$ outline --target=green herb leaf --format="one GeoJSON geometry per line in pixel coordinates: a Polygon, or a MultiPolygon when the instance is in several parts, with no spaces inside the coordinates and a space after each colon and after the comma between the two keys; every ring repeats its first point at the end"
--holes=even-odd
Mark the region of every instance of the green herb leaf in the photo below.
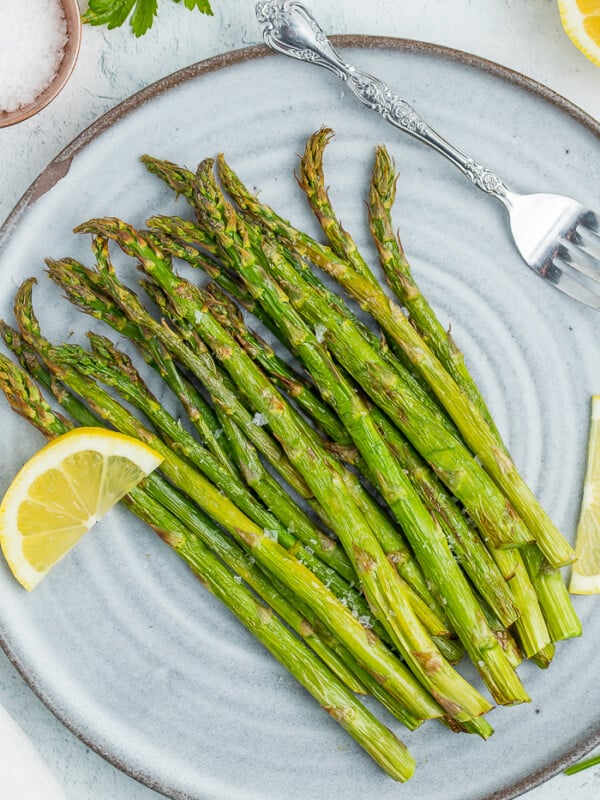
{"type": "MultiPolygon", "coordinates": [[[[89,5],[82,18],[85,23],[96,26],[105,25],[111,30],[122,25],[129,16],[133,33],[138,37],[146,33],[151,27],[157,12],[158,0],[89,0],[89,5]]],[[[185,7],[191,10],[197,9],[202,13],[208,15],[213,14],[209,0],[184,0],[185,7]]],[[[182,0],[173,0],[178,3],[182,0]]]]}
{"type": "Polygon", "coordinates": [[[88,8],[82,18],[84,22],[93,25],[106,25],[111,29],[121,26],[132,9],[136,0],[90,0],[88,8]]]}
{"type": "MultiPolygon", "coordinates": [[[[184,4],[186,8],[192,10],[196,8],[202,13],[213,16],[213,12],[208,0],[184,0],[184,4]]],[[[173,0],[178,3],[182,0],[173,0]]]]}
{"type": "Polygon", "coordinates": [[[138,37],[146,33],[148,29],[152,26],[154,18],[157,12],[157,0],[137,0],[134,12],[130,22],[134,34],[138,37]]]}
{"type": "Polygon", "coordinates": [[[600,764],[600,755],[592,758],[585,761],[580,762],[564,770],[565,775],[572,775],[586,769],[600,764]]]}

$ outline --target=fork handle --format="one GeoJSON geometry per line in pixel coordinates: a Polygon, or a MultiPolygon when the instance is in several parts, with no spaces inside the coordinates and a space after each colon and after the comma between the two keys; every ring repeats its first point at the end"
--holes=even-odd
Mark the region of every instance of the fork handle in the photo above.
{"type": "Polygon", "coordinates": [[[490,170],[462,153],[431,128],[410,105],[378,78],[360,71],[342,59],[316,21],[301,3],[293,1],[268,0],[256,4],[256,12],[266,44],[276,51],[296,59],[320,66],[330,71],[346,84],[361,102],[396,127],[431,147],[444,156],[453,164],[476,186],[483,191],[496,197],[506,204],[510,192],[501,179],[490,170]]]}

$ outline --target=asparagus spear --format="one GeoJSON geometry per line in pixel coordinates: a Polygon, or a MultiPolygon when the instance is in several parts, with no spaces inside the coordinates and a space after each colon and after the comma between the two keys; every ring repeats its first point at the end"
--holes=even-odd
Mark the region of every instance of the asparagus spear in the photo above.
{"type": "Polygon", "coordinates": [[[95,383],[71,368],[53,363],[53,347],[41,335],[31,304],[32,281],[26,281],[19,290],[15,303],[15,315],[23,338],[40,356],[57,379],[85,398],[94,411],[120,431],[146,442],[164,457],[161,470],[165,476],[226,530],[244,547],[248,549],[259,564],[285,584],[290,591],[306,603],[352,654],[361,666],[381,678],[382,685],[418,719],[443,716],[443,711],[406,668],[385,647],[372,631],[364,628],[344,605],[305,567],[240,511],[211,484],[185,462],[95,383]]]}
{"type": "Polygon", "coordinates": [[[539,604],[538,598],[525,566],[520,549],[499,550],[494,548],[490,548],[491,554],[505,578],[509,583],[515,604],[520,611],[520,615],[515,622],[513,628],[518,638],[525,657],[532,658],[551,644],[549,632],[539,604]]]}
{"type": "Polygon", "coordinates": [[[149,172],[157,176],[167,183],[178,196],[180,195],[189,200],[193,199],[195,176],[194,172],[169,161],[153,157],[147,154],[140,156],[140,161],[144,164],[149,172]]]}
{"type": "Polygon", "coordinates": [[[534,655],[531,659],[540,669],[547,669],[554,658],[555,652],[555,646],[552,641],[534,655]]]}
{"type": "MultiPolygon", "coordinates": [[[[221,543],[221,553],[229,554],[235,567],[248,576],[254,576],[267,593],[302,629],[302,635],[314,645],[318,637],[294,609],[281,598],[242,552],[228,541],[212,523],[197,512],[193,515],[194,533],[189,529],[144,487],[136,487],[125,501],[131,510],[157,532],[193,570],[209,590],[218,597],[265,646],[374,759],[395,780],[406,781],[414,772],[414,761],[403,744],[368,711],[327,667],[279,621],[268,606],[261,604],[224,564],[211,551],[201,539],[221,543]]],[[[67,430],[72,426],[48,407],[28,376],[0,354],[0,387],[5,393],[12,407],[51,439],[67,430]]],[[[161,479],[151,482],[161,488],[161,479]]],[[[170,491],[168,484],[162,483],[162,487],[170,491]]]]}
{"type": "Polygon", "coordinates": [[[463,355],[448,331],[444,329],[414,278],[399,237],[394,231],[391,216],[391,211],[396,195],[397,178],[393,162],[384,146],[378,146],[376,151],[369,192],[369,219],[371,232],[378,250],[380,263],[392,288],[399,300],[408,309],[412,321],[424,340],[437,356],[457,384],[462,387],[479,409],[500,442],[501,438],[490,412],[465,363],[463,355]]]}
{"type": "MultiPolygon", "coordinates": [[[[141,261],[144,269],[169,295],[184,317],[195,326],[238,385],[243,383],[246,392],[255,395],[255,410],[264,416],[284,446],[288,455],[310,486],[321,504],[336,510],[331,515],[335,531],[353,562],[372,610],[385,627],[404,658],[425,686],[431,689],[450,715],[460,720],[477,716],[490,707],[482,697],[448,665],[414,615],[406,594],[405,586],[386,558],[371,530],[362,517],[342,479],[340,466],[314,439],[306,436],[305,429],[289,406],[247,355],[206,310],[200,291],[175,276],[162,255],[156,251],[141,261]],[[432,658],[436,667],[431,671],[432,658]]],[[[103,224],[100,220],[84,224],[80,229],[111,235],[114,223],[103,224]]],[[[135,237],[135,233],[128,229],[121,238],[135,237]]]]}
{"type": "MultiPolygon", "coordinates": [[[[334,212],[324,180],[322,165],[323,151],[335,134],[331,129],[324,127],[311,135],[305,147],[305,157],[301,159],[299,171],[296,175],[297,182],[307,197],[310,207],[326,236],[331,249],[330,253],[348,261],[357,272],[377,286],[378,282],[369,266],[361,254],[353,239],[344,228],[334,212]],[[314,168],[307,174],[305,169],[307,161],[306,154],[309,150],[311,154],[310,166],[314,168]]],[[[307,237],[304,241],[309,247],[316,247],[314,241],[307,237]]],[[[325,247],[320,247],[321,252],[326,253],[325,247]]]]}
{"type": "Polygon", "coordinates": [[[537,546],[529,545],[522,548],[521,552],[529,577],[533,584],[553,642],[580,636],[582,632],[581,623],[573,607],[567,588],[559,571],[551,569],[537,546]]]}
{"type": "Polygon", "coordinates": [[[509,629],[505,627],[495,614],[487,605],[483,598],[479,597],[481,609],[491,630],[505,653],[508,661],[512,667],[516,669],[523,662],[523,655],[519,645],[509,629]]]}

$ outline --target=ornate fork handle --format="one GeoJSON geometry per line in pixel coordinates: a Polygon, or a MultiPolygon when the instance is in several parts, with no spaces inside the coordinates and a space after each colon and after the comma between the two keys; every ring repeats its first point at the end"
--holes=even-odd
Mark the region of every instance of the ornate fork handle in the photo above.
{"type": "Polygon", "coordinates": [[[443,155],[457,167],[479,188],[506,203],[510,193],[503,181],[490,170],[466,156],[435,132],[404,99],[395,93],[381,80],[367,73],[361,72],[342,59],[316,21],[302,4],[294,1],[267,0],[256,4],[256,14],[261,25],[264,40],[272,49],[291,57],[320,66],[332,72],[340,79],[345,82],[358,99],[393,125],[430,146],[443,155]]]}

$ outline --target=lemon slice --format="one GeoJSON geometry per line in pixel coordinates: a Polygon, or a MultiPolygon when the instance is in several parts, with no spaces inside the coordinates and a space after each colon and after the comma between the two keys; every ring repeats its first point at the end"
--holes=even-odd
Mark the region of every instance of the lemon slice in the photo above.
{"type": "Polygon", "coordinates": [[[569,591],[575,594],[593,594],[600,593],[600,395],[592,397],[591,425],[588,448],[588,462],[584,485],[582,505],[576,540],[576,554],[578,558],[572,569],[569,591]]]}
{"type": "Polygon", "coordinates": [[[100,428],[78,428],[53,440],[32,457],[21,469],[10,486],[0,506],[0,544],[13,575],[28,590],[33,589],[48,572],[105,513],[160,464],[162,458],[139,440],[100,428]]]}
{"type": "Polygon", "coordinates": [[[578,49],[589,59],[598,66],[600,66],[600,0],[559,0],[558,4],[562,23],[566,32],[578,49]]]}

